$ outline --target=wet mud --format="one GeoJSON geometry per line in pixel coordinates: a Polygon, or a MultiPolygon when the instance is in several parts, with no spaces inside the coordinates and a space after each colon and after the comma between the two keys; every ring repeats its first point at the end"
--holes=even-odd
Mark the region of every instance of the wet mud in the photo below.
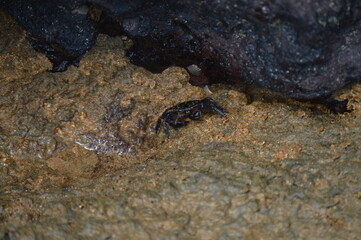
{"type": "Polygon", "coordinates": [[[338,92],[333,97],[339,100],[349,99],[348,107],[352,112],[339,115],[333,114],[324,106],[287,99],[261,89],[247,89],[242,85],[217,84],[210,86],[211,93],[189,84],[189,75],[185,69],[172,67],[159,74],[153,74],[140,67],[129,64],[124,51],[132,44],[125,38],[100,35],[94,48],[83,57],[79,68],[73,67],[62,73],[50,73],[51,63],[42,55],[34,51],[26,40],[26,33],[6,14],[0,12],[0,178],[0,239],[291,239],[356,239],[360,236],[361,208],[361,84],[356,84],[338,92]],[[229,112],[227,119],[215,114],[206,114],[198,121],[192,121],[185,127],[170,130],[170,140],[162,133],[156,134],[154,128],[158,117],[169,107],[188,100],[201,99],[208,96],[212,97],[229,112]]]}

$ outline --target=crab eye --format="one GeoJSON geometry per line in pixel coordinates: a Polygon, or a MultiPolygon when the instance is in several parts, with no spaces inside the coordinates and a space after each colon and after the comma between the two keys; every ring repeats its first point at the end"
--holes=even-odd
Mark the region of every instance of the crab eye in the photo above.
{"type": "Polygon", "coordinates": [[[195,112],[191,114],[190,118],[196,120],[198,120],[201,116],[201,111],[195,111],[195,112]]]}

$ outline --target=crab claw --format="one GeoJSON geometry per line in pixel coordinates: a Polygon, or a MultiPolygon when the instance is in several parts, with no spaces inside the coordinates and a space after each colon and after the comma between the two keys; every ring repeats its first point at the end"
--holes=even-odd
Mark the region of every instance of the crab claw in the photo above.
{"type": "Polygon", "coordinates": [[[213,99],[209,97],[208,97],[204,99],[203,98],[204,104],[204,106],[205,110],[209,111],[211,109],[213,111],[222,116],[227,118],[226,112],[227,113],[229,112],[222,107],[213,99]],[[210,109],[208,109],[209,107],[210,109]]]}

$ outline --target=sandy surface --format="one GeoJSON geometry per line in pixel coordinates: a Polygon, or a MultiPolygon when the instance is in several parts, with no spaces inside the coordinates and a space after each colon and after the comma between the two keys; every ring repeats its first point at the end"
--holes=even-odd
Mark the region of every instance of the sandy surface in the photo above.
{"type": "Polygon", "coordinates": [[[7,15],[0,13],[0,142],[0,239],[291,239],[357,239],[361,233],[361,85],[353,85],[334,94],[338,100],[349,99],[349,108],[353,112],[340,115],[332,114],[323,106],[286,99],[259,89],[254,89],[246,95],[242,85],[211,85],[212,94],[188,83],[189,76],[184,69],[172,67],[157,75],[131,64],[124,56],[124,49],[132,43],[123,38],[111,38],[101,35],[96,46],[84,57],[79,68],[71,67],[65,73],[52,73],[45,71],[52,67],[45,57],[35,52],[26,40],[26,33],[7,15]],[[164,110],[183,101],[201,99],[208,96],[212,97],[229,112],[227,119],[215,114],[205,114],[200,121],[193,121],[183,128],[171,129],[169,141],[162,132],[157,135],[154,129],[155,123],[164,110]]]}

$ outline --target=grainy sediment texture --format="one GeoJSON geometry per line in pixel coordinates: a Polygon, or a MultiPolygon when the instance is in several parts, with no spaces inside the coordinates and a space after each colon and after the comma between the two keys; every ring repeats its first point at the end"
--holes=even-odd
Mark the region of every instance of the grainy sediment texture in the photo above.
{"type": "Polygon", "coordinates": [[[360,236],[361,206],[361,110],[361,85],[354,85],[337,93],[334,97],[341,100],[347,98],[352,112],[341,115],[333,115],[325,107],[280,98],[276,95],[256,90],[250,105],[241,85],[211,85],[212,94],[189,84],[187,71],[180,68],[170,68],[159,74],[152,74],[141,68],[131,65],[124,56],[124,50],[130,43],[125,39],[100,36],[96,45],[83,59],[79,68],[72,67],[65,73],[46,73],[51,65],[45,57],[35,52],[25,39],[25,34],[8,15],[1,14],[0,50],[0,239],[311,239],[356,239],[360,236]],[[163,134],[155,135],[154,128],[155,121],[165,109],[183,101],[203,98],[210,95],[229,111],[227,119],[211,114],[203,116],[202,121],[193,121],[185,127],[170,132],[170,139],[166,140],[163,134]]]}

